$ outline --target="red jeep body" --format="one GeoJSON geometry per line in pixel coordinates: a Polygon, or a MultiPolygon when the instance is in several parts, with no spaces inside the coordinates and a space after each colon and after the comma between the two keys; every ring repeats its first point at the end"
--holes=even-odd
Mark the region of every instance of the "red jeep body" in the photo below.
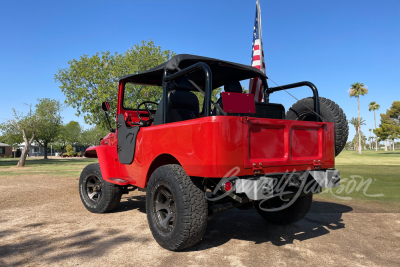
{"type": "MultiPolygon", "coordinates": [[[[139,188],[146,188],[146,213],[152,235],[162,247],[171,250],[183,249],[199,242],[206,230],[208,216],[235,207],[244,210],[254,207],[261,216],[269,222],[282,225],[295,222],[303,218],[311,207],[313,194],[320,193],[322,188],[339,187],[340,173],[334,169],[335,157],[341,150],[347,138],[348,126],[342,110],[332,101],[319,98],[317,88],[310,81],[269,88],[266,75],[254,67],[220,60],[190,55],[177,55],[166,62],[147,71],[122,77],[119,82],[115,131],[109,121],[110,133],[101,140],[99,146],[88,148],[85,152],[85,157],[98,157],[99,163],[90,164],[82,171],[79,181],[79,190],[82,202],[89,211],[99,213],[107,212],[116,208],[121,200],[121,196],[139,188]],[[269,95],[274,92],[304,86],[309,86],[313,92],[313,98],[298,101],[285,116],[284,105],[269,103],[269,95]],[[244,93],[240,81],[260,78],[264,101],[255,101],[254,95],[244,93]],[[212,100],[212,90],[223,86],[225,90],[215,104],[212,100]],[[149,105],[157,105],[157,110],[150,110],[149,105]],[[138,96],[141,92],[146,97],[138,96]],[[144,105],[146,110],[139,109],[144,105]]],[[[109,104],[103,101],[102,107],[108,118],[109,104]]]]}
{"type": "MultiPolygon", "coordinates": [[[[218,178],[230,176],[230,171],[235,167],[240,167],[239,171],[235,172],[235,176],[247,176],[258,174],[277,173],[333,168],[335,163],[334,138],[334,124],[329,122],[316,122],[270,119],[240,116],[210,116],[190,120],[146,127],[141,128],[137,136],[135,157],[131,165],[121,164],[118,159],[117,146],[117,137],[115,133],[110,133],[101,141],[99,146],[88,148],[85,153],[85,157],[98,157],[103,178],[109,182],[121,185],[132,185],[142,188],[146,187],[147,182],[153,171],[158,167],[166,164],[175,163],[180,164],[188,175],[201,177],[218,178]]],[[[126,119],[129,115],[134,122],[138,121],[136,111],[124,109],[121,101],[125,81],[121,81],[119,87],[119,96],[117,114],[123,114],[126,119]]]]}

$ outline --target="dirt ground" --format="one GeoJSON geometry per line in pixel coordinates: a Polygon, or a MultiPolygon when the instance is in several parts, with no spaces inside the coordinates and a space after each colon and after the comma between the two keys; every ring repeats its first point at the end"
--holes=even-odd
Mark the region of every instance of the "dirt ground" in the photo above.
{"type": "Polygon", "coordinates": [[[78,179],[74,177],[57,178],[34,174],[29,176],[0,176],[0,266],[187,266],[319,266],[400,266],[400,213],[377,213],[372,209],[366,209],[363,203],[346,205],[315,200],[311,210],[304,220],[289,226],[277,226],[269,224],[262,219],[254,209],[243,211],[235,209],[215,215],[210,218],[206,234],[200,244],[181,252],[172,252],[162,249],[154,240],[148,227],[145,211],[144,193],[136,191],[124,196],[119,208],[114,212],[106,214],[92,214],[85,209],[80,200],[78,192],[78,179]]]}

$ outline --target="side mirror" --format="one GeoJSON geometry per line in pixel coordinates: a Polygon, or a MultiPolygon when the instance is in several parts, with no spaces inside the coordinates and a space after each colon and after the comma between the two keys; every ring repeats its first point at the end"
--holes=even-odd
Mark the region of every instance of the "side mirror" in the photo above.
{"type": "Polygon", "coordinates": [[[110,106],[108,102],[102,102],[102,109],[105,113],[110,129],[110,132],[115,132],[115,131],[111,126],[111,125],[108,114],[109,110],[110,110],[110,106]]]}
{"type": "Polygon", "coordinates": [[[106,112],[108,112],[110,110],[110,106],[108,102],[102,102],[102,110],[106,112]]]}

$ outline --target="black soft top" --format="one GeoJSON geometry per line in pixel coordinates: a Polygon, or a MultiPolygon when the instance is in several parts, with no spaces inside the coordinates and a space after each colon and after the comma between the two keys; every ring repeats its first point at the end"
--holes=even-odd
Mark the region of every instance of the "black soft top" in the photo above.
{"type": "MultiPolygon", "coordinates": [[[[168,61],[144,72],[137,74],[126,75],[120,78],[120,81],[130,82],[138,84],[154,85],[161,86],[164,70],[165,69],[169,70],[169,74],[177,72],[177,65],[181,70],[199,62],[204,62],[210,67],[212,74],[212,87],[213,89],[224,85],[231,81],[239,81],[257,77],[263,77],[268,78],[265,74],[256,68],[251,66],[216,59],[193,55],[185,54],[180,54],[173,57],[168,61]]],[[[204,73],[200,70],[190,74],[190,78],[201,87],[204,87],[204,73]]]]}

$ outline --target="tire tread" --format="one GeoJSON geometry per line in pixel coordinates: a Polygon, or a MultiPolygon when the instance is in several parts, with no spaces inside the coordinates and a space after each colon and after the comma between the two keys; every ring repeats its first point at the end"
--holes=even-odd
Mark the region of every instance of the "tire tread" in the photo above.
{"type": "MultiPolygon", "coordinates": [[[[335,156],[338,156],[344,148],[347,141],[349,130],[348,122],[345,114],[341,108],[333,101],[324,97],[320,97],[320,106],[324,106],[331,114],[333,118],[333,120],[329,122],[334,122],[335,128],[335,156]]],[[[286,115],[286,119],[290,119],[295,120],[299,111],[304,110],[304,105],[310,109],[314,109],[313,98],[309,97],[298,101],[287,111],[286,115]]]]}

